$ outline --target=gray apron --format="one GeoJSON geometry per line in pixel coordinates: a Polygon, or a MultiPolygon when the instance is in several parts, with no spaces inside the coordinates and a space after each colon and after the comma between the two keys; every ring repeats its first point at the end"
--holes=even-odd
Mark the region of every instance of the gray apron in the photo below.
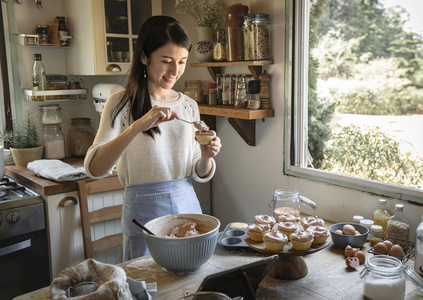
{"type": "Polygon", "coordinates": [[[133,217],[142,224],[144,224],[151,220],[165,215],[185,213],[202,213],[200,205],[191,182],[191,176],[185,178],[130,186],[125,188],[124,197],[122,222],[123,240],[123,261],[125,261],[149,254],[144,234],[140,228],[132,222],[133,217]]]}

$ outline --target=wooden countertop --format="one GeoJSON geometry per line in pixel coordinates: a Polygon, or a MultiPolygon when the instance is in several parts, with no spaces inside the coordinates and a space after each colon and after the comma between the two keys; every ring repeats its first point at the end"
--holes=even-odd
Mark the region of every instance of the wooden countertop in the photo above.
{"type": "MultiPolygon", "coordinates": [[[[21,167],[14,165],[5,165],[5,174],[13,179],[18,182],[24,185],[37,192],[46,196],[68,192],[74,191],[78,191],[78,186],[77,181],[62,182],[58,182],[37,176],[34,172],[25,167],[21,167]]],[[[83,158],[70,157],[63,160],[63,161],[75,167],[83,166],[83,158]]],[[[116,174],[111,176],[117,176],[116,174]]]]}
{"type": "MultiPolygon", "coordinates": [[[[361,265],[355,270],[347,269],[345,263],[344,250],[336,247],[332,242],[325,249],[305,256],[305,261],[308,268],[308,273],[305,277],[295,280],[283,280],[272,277],[270,271],[260,284],[255,298],[259,300],[286,299],[335,299],[364,300],[363,291],[363,282],[358,275],[365,266],[361,265]]],[[[197,290],[205,276],[218,272],[261,260],[269,255],[245,249],[230,252],[218,244],[212,257],[196,271],[188,274],[174,274],[170,273],[155,263],[151,256],[146,256],[119,264],[126,272],[128,277],[138,280],[143,280],[149,283],[156,282],[158,291],[151,294],[153,299],[178,299],[186,293],[193,293],[197,290]]],[[[14,300],[42,300],[49,299],[49,290],[47,287],[18,297],[14,300]]],[[[422,299],[423,292],[407,279],[405,300],[422,299]]],[[[362,250],[368,259],[372,254],[366,252],[371,247],[366,243],[362,250]]],[[[410,260],[407,264],[412,266],[414,261],[410,260]]],[[[332,224],[328,222],[327,227],[332,224]]]]}

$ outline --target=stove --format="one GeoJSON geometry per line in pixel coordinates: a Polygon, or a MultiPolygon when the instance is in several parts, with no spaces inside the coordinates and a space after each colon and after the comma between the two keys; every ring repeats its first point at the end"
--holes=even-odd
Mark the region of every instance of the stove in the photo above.
{"type": "Polygon", "coordinates": [[[0,270],[8,270],[8,272],[0,272],[0,299],[11,299],[17,296],[48,285],[50,284],[50,265],[46,224],[44,200],[41,195],[7,177],[3,177],[0,181],[0,270]]]}

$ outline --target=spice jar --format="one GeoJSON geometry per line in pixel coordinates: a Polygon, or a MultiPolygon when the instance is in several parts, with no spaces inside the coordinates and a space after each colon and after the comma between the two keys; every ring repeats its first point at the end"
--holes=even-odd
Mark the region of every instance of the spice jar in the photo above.
{"type": "Polygon", "coordinates": [[[48,43],[48,27],[45,25],[37,25],[35,31],[38,36],[38,45],[47,45],[48,43]]]}
{"type": "Polygon", "coordinates": [[[222,105],[229,105],[230,91],[230,76],[227,74],[223,74],[222,77],[222,105]]]}
{"type": "Polygon", "coordinates": [[[247,92],[246,81],[244,76],[240,76],[237,81],[237,85],[236,89],[234,105],[237,108],[246,108],[247,104],[247,92]]]}
{"type": "Polygon", "coordinates": [[[41,115],[41,123],[45,125],[58,124],[62,123],[63,119],[60,106],[56,104],[52,104],[54,105],[41,105],[39,109],[40,109],[41,115]]]}
{"type": "Polygon", "coordinates": [[[208,104],[211,105],[217,105],[217,96],[218,92],[217,85],[216,83],[209,83],[208,86],[209,90],[208,99],[208,104]]]}
{"type": "Polygon", "coordinates": [[[360,221],[364,219],[364,217],[359,215],[355,215],[354,217],[353,215],[353,222],[357,224],[360,224],[360,221]]]}
{"type": "Polygon", "coordinates": [[[72,118],[71,121],[72,128],[69,132],[69,140],[68,138],[70,149],[70,154],[77,156],[84,156],[89,148],[92,144],[94,139],[94,131],[91,125],[91,120],[88,118],[72,118]]]}
{"type": "Polygon", "coordinates": [[[216,74],[216,78],[217,96],[217,103],[218,105],[222,105],[222,97],[223,81],[222,83],[223,78],[221,74],[216,74]]]}
{"type": "Polygon", "coordinates": [[[244,60],[243,31],[243,19],[244,15],[248,13],[249,6],[244,5],[239,3],[227,7],[228,17],[228,27],[227,31],[228,47],[228,54],[227,61],[240,61],[244,60]]]}
{"type": "Polygon", "coordinates": [[[65,140],[63,132],[61,130],[61,126],[57,124],[52,124],[50,125],[43,125],[42,130],[43,134],[42,137],[44,148],[44,158],[49,159],[61,159],[65,158],[65,140]]]}
{"type": "Polygon", "coordinates": [[[213,57],[214,61],[218,61],[218,62],[222,61],[226,61],[226,40],[225,31],[223,30],[216,30],[215,34],[215,38],[213,46],[213,57]]]}
{"type": "Polygon", "coordinates": [[[400,300],[405,298],[405,276],[403,270],[403,264],[399,259],[391,256],[377,255],[369,258],[365,264],[365,267],[359,276],[363,279],[363,293],[367,298],[375,300],[400,300]]]}
{"type": "Polygon", "coordinates": [[[186,81],[185,84],[185,88],[183,91],[184,94],[193,99],[198,103],[203,103],[204,101],[203,94],[204,90],[203,89],[203,85],[201,81],[197,80],[195,81],[186,81]]]}

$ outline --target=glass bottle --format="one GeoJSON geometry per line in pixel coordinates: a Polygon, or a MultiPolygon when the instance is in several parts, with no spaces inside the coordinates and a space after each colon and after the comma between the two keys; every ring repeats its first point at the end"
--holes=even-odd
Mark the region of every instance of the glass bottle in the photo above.
{"type": "Polygon", "coordinates": [[[298,191],[290,189],[279,189],[274,192],[273,201],[273,215],[275,219],[278,219],[278,216],[285,214],[286,215],[293,215],[299,217],[300,215],[300,204],[299,195],[298,191]]]}
{"type": "Polygon", "coordinates": [[[50,125],[43,125],[42,128],[43,133],[42,137],[44,148],[44,158],[49,159],[61,159],[65,158],[65,140],[64,135],[59,124],[52,124],[50,125]]]}
{"type": "MultiPolygon", "coordinates": [[[[409,239],[410,223],[410,222],[404,215],[404,205],[402,204],[396,204],[395,207],[395,214],[389,218],[387,225],[387,235],[390,237],[402,239],[407,240],[409,239]]],[[[401,242],[397,242],[397,244],[402,244],[401,242]]]]}
{"type": "Polygon", "coordinates": [[[196,80],[193,81],[186,81],[185,83],[185,87],[183,91],[184,94],[193,99],[198,103],[204,103],[203,91],[204,93],[202,81],[196,80]]]}
{"type": "Polygon", "coordinates": [[[41,123],[44,125],[58,124],[62,123],[63,119],[60,106],[58,104],[55,104],[51,105],[41,105],[39,109],[40,109],[41,115],[41,123]]]}
{"type": "Polygon", "coordinates": [[[67,37],[69,35],[68,30],[66,24],[65,17],[61,16],[57,16],[56,19],[59,25],[58,28],[58,33],[60,41],[60,46],[69,46],[69,41],[67,37]]]}
{"type": "MultiPolygon", "coordinates": [[[[42,58],[41,54],[36,53],[35,55],[34,53],[34,62],[32,71],[32,75],[33,91],[39,91],[46,90],[46,70],[42,62],[42,58]]],[[[35,96],[35,100],[44,100],[44,96],[35,96]]]]}
{"type": "Polygon", "coordinates": [[[92,144],[94,139],[94,131],[91,125],[91,120],[88,118],[72,118],[71,121],[72,128],[69,132],[69,138],[68,138],[70,149],[70,154],[76,156],[84,156],[89,148],[92,144]]]}
{"type": "Polygon", "coordinates": [[[414,264],[414,268],[416,272],[423,276],[423,214],[422,216],[422,222],[417,226],[416,233],[415,255],[414,264]]]}
{"type": "Polygon", "coordinates": [[[213,57],[214,61],[218,61],[218,62],[222,61],[226,61],[226,42],[225,31],[223,30],[216,30],[215,34],[215,38],[213,46],[213,57]]]}
{"type": "Polygon", "coordinates": [[[379,199],[379,203],[378,208],[374,211],[373,216],[374,224],[382,226],[383,230],[383,236],[385,239],[387,232],[387,225],[388,221],[391,216],[391,214],[387,211],[386,206],[386,202],[388,202],[384,199],[379,199]]]}
{"type": "Polygon", "coordinates": [[[365,264],[365,267],[359,277],[363,279],[363,294],[369,299],[398,300],[405,299],[405,276],[403,271],[404,267],[401,261],[397,258],[391,256],[379,255],[370,257],[365,264]]]}
{"type": "Polygon", "coordinates": [[[241,76],[238,78],[236,91],[234,104],[235,108],[246,108],[247,104],[247,91],[245,77],[243,76],[241,76]]]}

